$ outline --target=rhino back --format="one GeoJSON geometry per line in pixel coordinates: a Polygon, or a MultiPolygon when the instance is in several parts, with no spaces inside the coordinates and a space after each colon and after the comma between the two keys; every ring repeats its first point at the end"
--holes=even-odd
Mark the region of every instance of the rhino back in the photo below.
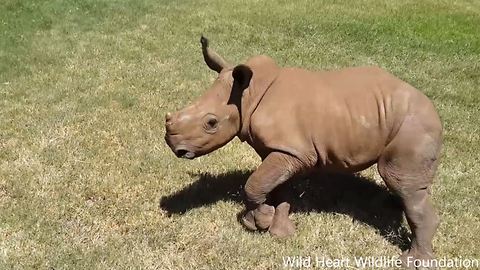
{"type": "Polygon", "coordinates": [[[398,130],[409,108],[411,97],[417,90],[382,69],[373,67],[362,67],[332,71],[314,72],[301,69],[286,68],[281,71],[277,79],[267,92],[252,116],[251,127],[254,148],[259,152],[280,151],[287,152],[298,157],[308,166],[317,166],[333,170],[350,171],[361,170],[375,163],[384,148],[398,130]]]}

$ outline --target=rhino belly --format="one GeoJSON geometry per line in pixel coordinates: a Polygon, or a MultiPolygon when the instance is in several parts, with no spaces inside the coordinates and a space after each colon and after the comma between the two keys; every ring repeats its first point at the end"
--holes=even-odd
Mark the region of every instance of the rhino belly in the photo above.
{"type": "Polygon", "coordinates": [[[391,132],[380,122],[376,116],[369,118],[364,115],[368,114],[358,114],[358,116],[347,116],[334,120],[328,129],[324,129],[320,132],[313,136],[315,141],[315,147],[318,154],[318,160],[317,164],[327,170],[351,172],[357,172],[365,169],[375,164],[387,144],[388,136],[391,132]]]}

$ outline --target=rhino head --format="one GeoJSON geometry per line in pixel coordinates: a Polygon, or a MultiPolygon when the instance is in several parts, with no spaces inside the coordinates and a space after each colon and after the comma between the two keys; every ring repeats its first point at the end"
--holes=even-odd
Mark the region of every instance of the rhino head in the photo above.
{"type": "Polygon", "coordinates": [[[275,72],[269,72],[277,69],[275,63],[269,58],[265,56],[252,57],[246,64],[232,66],[213,50],[208,47],[208,40],[202,36],[201,40],[203,56],[208,67],[217,72],[218,76],[210,88],[200,97],[190,105],[176,113],[166,113],[165,122],[166,131],[165,140],[177,157],[192,159],[211,152],[223,146],[237,136],[244,140],[245,132],[248,128],[249,119],[254,105],[258,103],[262,90],[254,91],[253,82],[258,82],[254,90],[266,88],[266,82],[271,82],[275,72]]]}

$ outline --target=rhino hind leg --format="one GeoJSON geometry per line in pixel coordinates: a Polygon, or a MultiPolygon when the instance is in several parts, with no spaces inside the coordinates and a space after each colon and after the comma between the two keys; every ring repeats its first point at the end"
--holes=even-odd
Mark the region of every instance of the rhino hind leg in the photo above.
{"type": "Polygon", "coordinates": [[[401,197],[406,218],[412,232],[412,240],[410,249],[405,252],[401,257],[405,267],[411,269],[415,269],[413,264],[414,260],[419,260],[427,267],[430,260],[434,258],[432,243],[433,237],[439,224],[439,217],[430,199],[430,190],[438,163],[438,158],[441,146],[441,130],[429,129],[421,128],[421,124],[414,120],[406,120],[395,137],[386,148],[378,162],[378,170],[389,189],[396,193],[401,197]]]}
{"type": "Polygon", "coordinates": [[[408,223],[413,233],[413,237],[411,247],[409,250],[404,252],[401,257],[403,264],[408,268],[413,268],[413,260],[417,259],[425,261],[425,266],[429,265],[428,261],[434,258],[432,243],[432,240],[439,223],[439,218],[429,198],[428,190],[420,190],[416,192],[412,192],[411,197],[404,201],[405,207],[405,211],[408,223]]]}

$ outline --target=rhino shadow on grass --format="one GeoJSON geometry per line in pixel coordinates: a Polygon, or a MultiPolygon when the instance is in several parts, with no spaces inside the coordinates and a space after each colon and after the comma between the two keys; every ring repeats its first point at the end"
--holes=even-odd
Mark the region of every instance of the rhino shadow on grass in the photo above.
{"type": "MultiPolygon", "coordinates": [[[[280,192],[276,194],[288,194],[287,197],[292,206],[291,211],[298,213],[322,212],[348,215],[352,218],[352,222],[361,222],[373,227],[388,241],[403,250],[409,249],[409,230],[403,224],[403,212],[400,200],[397,196],[391,193],[383,186],[378,185],[372,180],[357,174],[346,174],[316,173],[300,179],[293,179],[278,187],[280,192]]],[[[160,208],[166,211],[169,215],[176,214],[183,214],[191,209],[209,205],[221,201],[232,201],[238,203],[243,203],[244,199],[243,187],[248,177],[254,171],[236,170],[224,174],[214,175],[208,173],[196,174],[190,174],[199,180],[173,194],[165,196],[160,199],[160,208]]]]}

